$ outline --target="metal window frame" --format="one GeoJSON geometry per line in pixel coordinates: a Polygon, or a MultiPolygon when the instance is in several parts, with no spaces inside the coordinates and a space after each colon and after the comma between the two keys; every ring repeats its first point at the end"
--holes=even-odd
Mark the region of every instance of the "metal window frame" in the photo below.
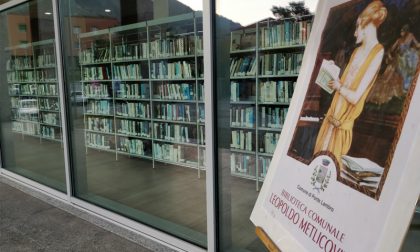
{"type": "MultiPolygon", "coordinates": [[[[210,122],[206,125],[205,133],[206,137],[206,200],[207,230],[207,250],[163,232],[92,204],[75,197],[72,193],[72,187],[70,157],[69,136],[66,110],[65,87],[64,82],[62,48],[60,29],[62,28],[59,15],[59,0],[52,0],[55,38],[55,43],[58,85],[59,85],[60,106],[64,153],[66,184],[66,193],[61,192],[5,169],[2,166],[1,151],[0,154],[0,176],[4,177],[11,180],[16,183],[61,201],[118,226],[150,239],[151,240],[164,245],[175,250],[184,251],[209,251],[213,252],[217,251],[216,216],[217,211],[216,207],[216,175],[214,159],[215,158],[214,145],[213,90],[213,28],[214,0],[207,1],[203,0],[203,42],[204,60],[205,105],[206,122],[210,122]]],[[[12,0],[8,2],[0,5],[0,12],[24,3],[31,0],[12,0]]]]}
{"type": "Polygon", "coordinates": [[[204,85],[205,118],[206,122],[205,134],[206,138],[206,157],[206,191],[207,213],[207,247],[208,251],[214,252],[218,250],[217,241],[217,208],[216,179],[217,173],[215,163],[216,154],[215,148],[214,128],[215,130],[213,103],[215,98],[213,90],[214,85],[214,73],[213,69],[214,63],[213,51],[214,45],[214,12],[215,0],[203,0],[203,43],[204,85]]]}

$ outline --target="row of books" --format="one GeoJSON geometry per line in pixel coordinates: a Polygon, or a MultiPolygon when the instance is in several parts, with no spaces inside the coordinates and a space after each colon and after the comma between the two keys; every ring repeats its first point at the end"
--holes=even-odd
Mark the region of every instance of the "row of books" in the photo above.
{"type": "MultiPolygon", "coordinates": [[[[191,165],[197,165],[197,161],[191,160],[186,156],[193,157],[187,154],[192,150],[191,147],[174,144],[161,143],[157,142],[153,143],[153,151],[150,147],[151,143],[149,140],[132,139],[128,137],[118,137],[117,143],[115,147],[113,137],[101,134],[86,132],[86,142],[87,146],[99,149],[109,150],[113,150],[114,148],[118,151],[136,155],[147,156],[151,155],[152,151],[155,159],[159,161],[165,161],[177,163],[183,163],[191,165]]],[[[204,166],[204,151],[201,151],[200,163],[204,166]]]]}
{"type": "Polygon", "coordinates": [[[16,72],[8,72],[7,75],[7,81],[8,83],[25,82],[30,82],[35,80],[35,76],[33,71],[22,71],[16,72]]]}
{"type": "Polygon", "coordinates": [[[230,125],[234,127],[246,127],[250,128],[254,127],[255,120],[254,111],[255,111],[254,107],[245,107],[235,106],[230,108],[230,125]]]}
{"type": "MultiPolygon", "coordinates": [[[[241,174],[245,175],[252,176],[254,177],[256,172],[255,159],[254,157],[247,154],[238,153],[232,152],[230,155],[230,168],[232,173],[235,174],[241,174]]],[[[271,160],[272,159],[268,157],[264,157],[260,156],[258,159],[259,174],[260,178],[265,178],[265,177],[270,166],[271,160]]]]}
{"type": "Polygon", "coordinates": [[[161,104],[157,104],[155,107],[155,118],[164,120],[175,121],[192,122],[191,114],[194,114],[190,112],[193,107],[187,104],[179,104],[163,103],[161,104]]]}
{"type": "Polygon", "coordinates": [[[46,113],[41,113],[42,121],[44,123],[53,125],[60,126],[60,118],[58,113],[52,113],[48,112],[46,113]]]}
{"type": "Polygon", "coordinates": [[[194,97],[195,84],[189,83],[168,83],[164,84],[161,84],[156,86],[154,93],[153,98],[163,99],[180,100],[193,100],[195,96],[194,97]]]}
{"type": "Polygon", "coordinates": [[[93,82],[95,83],[85,83],[83,86],[84,95],[85,97],[96,98],[109,98],[110,96],[110,85],[103,83],[93,82]]]}
{"type": "Polygon", "coordinates": [[[12,124],[12,129],[15,133],[16,132],[33,135],[39,135],[39,133],[40,129],[38,124],[36,124],[28,122],[19,122],[13,121],[12,124]]]}
{"type": "Polygon", "coordinates": [[[99,134],[90,132],[86,132],[86,142],[87,146],[88,146],[101,149],[111,149],[111,146],[113,146],[113,138],[107,135],[99,134]]]}
{"type": "Polygon", "coordinates": [[[177,56],[194,55],[195,47],[195,35],[189,35],[187,36],[181,36],[169,38],[155,40],[150,42],[150,57],[155,58],[177,56]]]}
{"type": "Polygon", "coordinates": [[[118,65],[114,65],[113,68],[113,79],[116,80],[138,80],[143,78],[142,75],[142,68],[141,64],[137,63],[138,64],[118,65]]]}
{"type": "Polygon", "coordinates": [[[21,84],[14,87],[17,88],[18,88],[17,93],[17,94],[24,95],[37,95],[37,85],[35,84],[21,84]]]}
{"type": "Polygon", "coordinates": [[[61,138],[60,131],[60,129],[59,128],[42,125],[41,128],[41,135],[43,138],[56,139],[58,138],[59,139],[61,138]]]}
{"type": "MultiPolygon", "coordinates": [[[[195,47],[195,36],[191,35],[192,36],[183,36],[175,38],[160,39],[150,42],[150,58],[158,58],[176,56],[194,55],[195,47]]],[[[112,57],[115,61],[131,60],[142,59],[147,59],[147,42],[129,43],[125,43],[124,41],[120,44],[114,45],[112,57]]],[[[109,61],[109,51],[108,47],[99,48],[89,47],[89,48],[82,50],[80,54],[80,64],[104,63],[109,61]]],[[[200,54],[203,52],[202,38],[197,36],[197,53],[200,54]]]]}
{"type": "Polygon", "coordinates": [[[250,156],[250,155],[240,153],[236,153],[232,152],[230,156],[230,163],[231,173],[234,174],[242,174],[251,176],[255,176],[255,158],[250,156]]]}
{"type": "Polygon", "coordinates": [[[14,56],[6,61],[6,67],[7,71],[18,70],[32,69],[33,67],[33,60],[32,56],[14,56]]]}
{"type": "Polygon", "coordinates": [[[49,81],[56,81],[56,78],[55,69],[42,69],[44,70],[30,71],[22,71],[8,72],[7,75],[7,80],[9,83],[24,82],[31,82],[38,81],[36,82],[49,81]]]}
{"type": "Polygon", "coordinates": [[[139,98],[144,99],[149,97],[150,96],[149,85],[148,83],[120,83],[116,85],[116,96],[119,98],[139,98]]]}
{"type": "Polygon", "coordinates": [[[262,139],[261,137],[262,142],[259,147],[259,152],[263,153],[267,153],[271,154],[274,153],[276,146],[280,136],[280,133],[266,132],[263,134],[262,135],[262,139]]]}
{"type": "MultiPolygon", "coordinates": [[[[155,118],[160,119],[172,121],[192,122],[191,113],[191,108],[195,108],[189,105],[185,104],[169,104],[163,103],[161,104],[156,104],[155,109],[155,118]]],[[[116,105],[116,116],[123,116],[135,118],[141,118],[146,119],[151,117],[150,110],[150,103],[132,102],[125,102],[121,103],[119,101],[116,105]]],[[[86,115],[95,114],[112,115],[111,102],[107,100],[94,100],[88,102],[86,106],[86,115]]],[[[205,118],[203,105],[199,110],[200,111],[199,115],[200,121],[204,122],[205,118]]],[[[46,106],[50,106],[47,103],[46,106]]],[[[51,102],[47,100],[48,103],[51,102]]]]}
{"type": "Polygon", "coordinates": [[[195,74],[195,63],[191,62],[183,61],[171,62],[162,61],[158,62],[153,62],[150,64],[151,78],[154,79],[181,79],[194,78],[195,74]]]}
{"type": "Polygon", "coordinates": [[[129,120],[122,119],[117,121],[117,132],[121,134],[131,135],[132,136],[147,137],[151,137],[151,131],[150,122],[147,121],[129,120]]]}
{"type": "Polygon", "coordinates": [[[230,76],[233,77],[256,76],[257,66],[257,62],[255,56],[245,56],[243,57],[239,57],[231,58],[230,63],[230,76]]]}
{"type": "Polygon", "coordinates": [[[196,164],[197,164],[197,162],[192,160],[188,160],[186,157],[187,153],[191,148],[189,148],[185,146],[174,144],[161,143],[155,142],[153,145],[153,152],[154,156],[156,159],[166,161],[178,163],[196,164]]]}
{"type": "Polygon", "coordinates": [[[146,155],[150,155],[149,151],[150,149],[150,142],[148,141],[144,141],[140,139],[135,139],[124,137],[119,137],[118,140],[117,149],[118,151],[125,152],[131,154],[144,156],[146,155]]]}
{"type": "Polygon", "coordinates": [[[312,20],[300,20],[302,21],[285,20],[280,23],[267,27],[260,28],[260,43],[261,47],[265,48],[285,46],[292,45],[299,45],[306,44],[309,38],[309,35],[312,28],[312,20]]]}
{"type": "Polygon", "coordinates": [[[263,82],[259,82],[259,101],[262,102],[274,102],[289,103],[292,97],[296,82],[292,81],[267,81],[263,82]]]}
{"type": "Polygon", "coordinates": [[[300,52],[296,53],[287,53],[265,54],[260,56],[260,75],[268,75],[270,76],[274,75],[279,76],[277,75],[297,74],[299,73],[303,57],[303,53],[300,52]]]}
{"type": "Polygon", "coordinates": [[[58,95],[57,83],[52,83],[50,84],[38,84],[37,94],[40,95],[58,95]]]}
{"type": "Polygon", "coordinates": [[[109,118],[97,117],[93,117],[89,116],[88,118],[87,116],[87,126],[88,130],[97,131],[108,133],[113,133],[114,131],[114,122],[113,120],[109,118]]]}
{"type": "Polygon", "coordinates": [[[187,126],[169,123],[154,123],[154,128],[155,138],[163,140],[173,141],[187,143],[193,142],[190,139],[190,137],[195,138],[194,134],[195,130],[195,126],[187,126]]]}
{"type": "Polygon", "coordinates": [[[39,105],[40,109],[45,110],[59,111],[59,106],[58,99],[56,98],[39,98],[39,105]]]}
{"type": "Polygon", "coordinates": [[[249,151],[253,151],[253,140],[254,136],[252,131],[236,130],[232,130],[231,133],[231,143],[230,147],[236,149],[244,150],[249,151]]]}
{"type": "Polygon", "coordinates": [[[38,55],[37,55],[36,59],[37,67],[51,67],[55,66],[55,55],[51,53],[44,49],[43,51],[42,49],[42,54],[38,55]]]}
{"type": "MultiPolygon", "coordinates": [[[[169,62],[160,61],[162,62],[154,62],[150,64],[151,70],[151,79],[185,79],[194,78],[195,74],[195,63],[185,62],[187,61],[169,62]]],[[[127,65],[113,65],[113,80],[137,80],[146,77],[147,79],[147,67],[143,66],[140,64],[131,64],[127,65]]],[[[82,74],[83,75],[82,79],[86,81],[101,80],[109,80],[111,77],[111,72],[108,65],[102,66],[93,66],[83,67],[82,74]]],[[[15,82],[25,80],[25,78],[18,78],[14,75],[10,75],[10,82],[15,81],[15,82]]],[[[12,72],[8,74],[13,74],[16,72],[12,72]]]]}
{"type": "Polygon", "coordinates": [[[121,44],[114,45],[113,50],[113,60],[119,61],[126,60],[146,59],[147,57],[147,42],[129,43],[124,42],[126,41],[122,41],[121,44]]]}
{"type": "Polygon", "coordinates": [[[40,82],[45,81],[56,81],[56,75],[55,68],[49,68],[51,69],[47,69],[37,70],[35,71],[35,75],[36,81],[40,82]]]}
{"type": "Polygon", "coordinates": [[[274,128],[278,129],[282,127],[284,123],[286,116],[287,116],[288,108],[286,107],[280,108],[282,107],[262,106],[261,105],[260,123],[261,127],[274,128]]]}
{"type": "Polygon", "coordinates": [[[110,55],[109,48],[105,46],[101,47],[96,47],[91,44],[89,48],[85,49],[80,52],[79,60],[81,64],[102,63],[111,61],[110,60],[110,55]]]}
{"type": "Polygon", "coordinates": [[[101,80],[109,80],[111,76],[111,74],[109,66],[91,66],[87,67],[83,67],[82,75],[82,79],[86,81],[101,80]]]}
{"type": "Polygon", "coordinates": [[[86,111],[84,111],[88,114],[96,114],[111,115],[111,104],[109,101],[105,100],[97,100],[91,101],[93,100],[89,101],[88,100],[86,107],[86,111]]]}
{"type": "Polygon", "coordinates": [[[150,105],[149,103],[131,102],[118,102],[116,105],[116,115],[121,116],[141,118],[150,118],[150,105]]]}
{"type": "Polygon", "coordinates": [[[265,178],[266,175],[269,168],[271,162],[271,158],[267,157],[260,156],[258,159],[259,165],[259,171],[260,171],[259,175],[261,178],[265,178]]]}

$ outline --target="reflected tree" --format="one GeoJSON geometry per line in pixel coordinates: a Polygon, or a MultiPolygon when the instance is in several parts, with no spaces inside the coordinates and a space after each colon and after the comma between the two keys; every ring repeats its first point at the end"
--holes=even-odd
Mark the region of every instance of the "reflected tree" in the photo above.
{"type": "Polygon", "coordinates": [[[305,2],[303,1],[291,1],[293,2],[289,2],[289,5],[285,7],[279,6],[272,6],[271,10],[274,16],[279,19],[288,18],[298,17],[312,14],[309,10],[309,8],[305,6],[305,2]]]}

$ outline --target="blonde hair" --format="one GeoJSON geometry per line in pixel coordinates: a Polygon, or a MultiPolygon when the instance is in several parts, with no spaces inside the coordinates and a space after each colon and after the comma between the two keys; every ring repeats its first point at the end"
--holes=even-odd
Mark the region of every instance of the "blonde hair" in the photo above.
{"type": "Polygon", "coordinates": [[[387,10],[384,5],[380,0],[373,0],[363,11],[359,16],[360,22],[361,27],[364,28],[367,24],[372,23],[376,26],[374,27],[379,27],[383,22],[385,19],[387,15],[387,10]]]}

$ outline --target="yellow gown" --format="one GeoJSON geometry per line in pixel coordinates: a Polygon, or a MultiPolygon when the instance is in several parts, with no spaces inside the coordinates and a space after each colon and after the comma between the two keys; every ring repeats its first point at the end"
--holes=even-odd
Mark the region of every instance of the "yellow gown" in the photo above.
{"type": "MultiPolygon", "coordinates": [[[[337,107],[340,96],[339,92],[335,92],[332,102],[319,131],[314,150],[314,154],[321,151],[329,151],[335,156],[341,168],[341,156],[347,154],[351,146],[352,140],[352,132],[354,121],[358,118],[362,111],[367,97],[377,76],[379,69],[379,67],[367,88],[355,105],[349,102],[343,97],[340,102],[341,106],[337,107]]],[[[357,72],[353,81],[347,88],[352,91],[356,91],[358,88],[369,66],[375,57],[383,48],[382,44],[378,44],[373,47],[365,61],[357,72]]],[[[352,64],[357,51],[357,48],[353,53],[341,78],[341,83],[346,83],[346,79],[349,73],[349,69],[352,64]]]]}

